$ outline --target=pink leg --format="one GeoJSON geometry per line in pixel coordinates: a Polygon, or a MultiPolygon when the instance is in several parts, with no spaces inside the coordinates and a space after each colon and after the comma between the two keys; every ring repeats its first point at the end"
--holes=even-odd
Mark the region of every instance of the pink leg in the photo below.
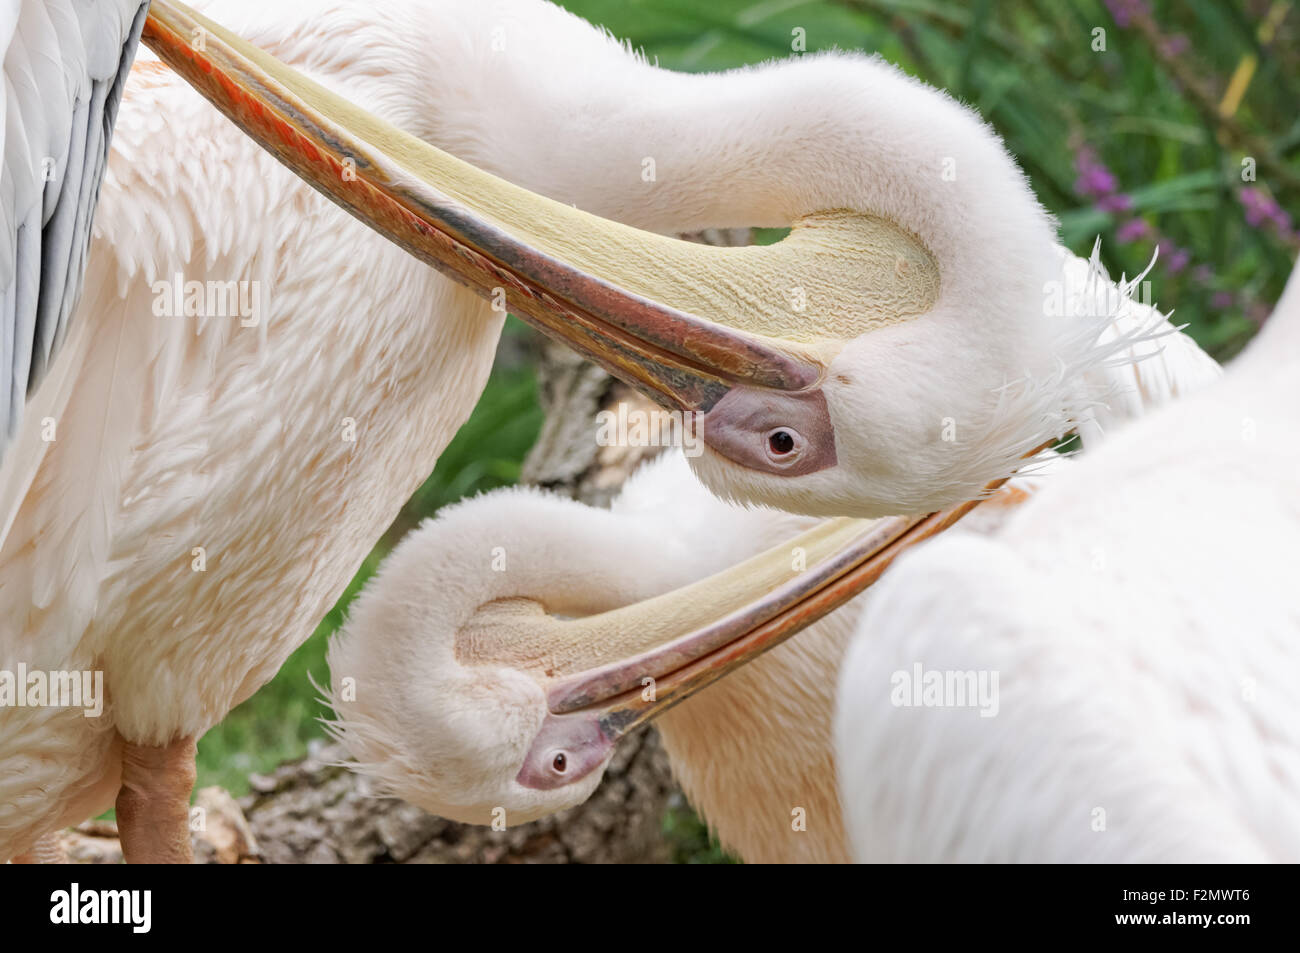
{"type": "Polygon", "coordinates": [[[185,737],[163,746],[149,746],[124,743],[121,785],[116,801],[116,816],[124,859],[129,863],[192,863],[192,848],[189,825],[189,800],[195,781],[195,738],[185,737]]]}

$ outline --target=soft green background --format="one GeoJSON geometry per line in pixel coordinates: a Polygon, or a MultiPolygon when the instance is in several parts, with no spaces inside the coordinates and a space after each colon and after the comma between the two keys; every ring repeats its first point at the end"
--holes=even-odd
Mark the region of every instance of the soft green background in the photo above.
{"type": "MultiPolygon", "coordinates": [[[[1083,254],[1101,234],[1104,260],[1114,275],[1139,272],[1151,257],[1152,241],[1117,242],[1116,219],[1075,194],[1075,153],[1082,145],[1095,149],[1151,229],[1190,254],[1190,264],[1176,275],[1153,273],[1158,302],[1216,355],[1225,358],[1240,348],[1280,293],[1296,247],[1270,227],[1252,227],[1245,219],[1238,192],[1245,186],[1260,188],[1286,208],[1296,208],[1300,175],[1300,120],[1295,106],[1300,83],[1299,12],[1288,3],[1199,1],[1151,4],[1151,17],[1122,28],[1105,4],[1088,0],[951,4],[935,0],[812,2],[793,0],[572,0],[564,5],[643,50],[664,67],[690,71],[717,70],[791,55],[792,39],[802,29],[808,53],[834,48],[872,51],[972,104],[998,129],[1027,172],[1040,199],[1059,217],[1064,243],[1083,254]],[[1232,76],[1242,77],[1257,59],[1238,105],[1219,108],[1232,76]],[[1249,155],[1258,163],[1258,183],[1241,182],[1242,158],[1249,155]],[[1261,26],[1272,17],[1282,25],[1269,46],[1261,46],[1261,26]],[[1105,30],[1105,52],[1094,50],[1098,29],[1105,30]]],[[[524,328],[512,322],[494,375],[472,417],[332,612],[268,685],[204,737],[199,746],[199,785],[220,784],[239,794],[247,789],[246,774],[304,754],[308,739],[323,736],[309,673],[325,684],[324,647],[351,598],[401,532],[448,501],[514,481],[541,422],[524,328]]],[[[721,858],[689,810],[673,809],[664,826],[681,862],[711,862],[721,858]]]]}

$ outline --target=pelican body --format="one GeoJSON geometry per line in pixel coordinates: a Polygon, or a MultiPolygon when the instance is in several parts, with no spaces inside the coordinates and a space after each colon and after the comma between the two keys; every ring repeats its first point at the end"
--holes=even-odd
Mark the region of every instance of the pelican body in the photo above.
{"type": "MultiPolygon", "coordinates": [[[[86,718],[80,709],[17,707],[0,710],[0,859],[24,852],[41,834],[110,808],[120,789],[124,745],[159,746],[199,736],[269,679],[330,608],[401,505],[426,477],[486,382],[504,315],[379,237],[318,195],[210,107],[189,85],[142,49],[126,83],[95,222],[84,293],[62,350],[34,396],[4,461],[40,461],[4,488],[14,512],[0,552],[0,670],[102,671],[108,704],[102,718],[86,718]],[[261,313],[165,314],[178,274],[183,282],[251,282],[261,289],[261,313]],[[57,440],[41,442],[39,424],[46,416],[58,421],[57,440]]],[[[277,53],[415,132],[436,137],[438,116],[428,105],[420,48],[448,24],[421,19],[421,4],[319,3],[319,12],[237,0],[220,0],[205,7],[277,53]]]]}
{"type": "Polygon", "coordinates": [[[1300,431],[1292,410],[1300,396],[1300,277],[1294,274],[1272,319],[1220,382],[1136,421],[1057,475],[989,537],[947,535],[904,557],[874,590],[840,674],[834,735],[841,797],[855,859],[948,862],[1295,862],[1300,856],[1300,709],[1300,604],[1293,565],[1300,548],[1300,431]],[[971,707],[897,705],[890,679],[917,664],[936,672],[997,672],[1000,686],[997,716],[984,719],[971,707]]]}
{"type": "MultiPolygon", "coordinates": [[[[9,0],[0,6],[0,47],[3,51],[4,83],[0,104],[3,169],[0,175],[0,395],[0,540],[4,539],[18,504],[16,491],[34,474],[42,444],[54,439],[57,421],[48,416],[50,400],[28,402],[38,391],[47,395],[46,376],[69,338],[82,285],[97,196],[105,170],[108,146],[125,81],[145,18],[146,0],[107,0],[91,5],[58,0],[9,0]]],[[[0,709],[28,703],[27,659],[12,646],[13,619],[5,615],[0,630],[0,709]]],[[[67,673],[41,671],[32,683],[30,697],[34,704],[46,703],[48,678],[57,681],[67,673]]],[[[0,829],[0,860],[7,854],[0,829]]],[[[88,705],[98,710],[103,693],[88,705]]],[[[9,579],[11,594],[21,581],[9,579]]],[[[0,799],[8,792],[0,781],[0,799]]]]}
{"type": "MultiPolygon", "coordinates": [[[[0,858],[22,851],[44,832],[117,803],[128,859],[186,859],[184,823],[195,739],[269,678],[339,596],[372,545],[468,414],[487,376],[505,305],[670,407],[696,414],[709,450],[692,465],[714,492],[807,513],[876,516],[966,505],[1043,442],[1090,421],[1097,402],[1132,383],[1107,363],[1166,326],[1160,315],[1044,313],[1045,287],[1070,279],[1051,224],[997,137],[966,109],[882,63],[851,54],[810,57],[762,69],[695,77],[657,70],[587,23],[537,0],[480,5],[449,0],[311,1],[285,11],[254,0],[210,0],[199,14],[171,0],[155,0],[142,36],[166,63],[141,55],[126,85],[92,239],[84,294],[63,346],[34,393],[0,472],[0,664],[103,673],[107,708],[100,719],[49,706],[0,712],[0,858]],[[748,225],[794,225],[790,238],[769,249],[701,249],[659,233],[748,225]],[[209,313],[207,287],[235,282],[257,313],[209,313]],[[954,157],[958,177],[945,183],[935,161],[954,157]],[[57,439],[44,441],[32,421],[57,421],[57,439]],[[959,424],[960,440],[941,440],[946,417],[959,424]],[[659,171],[651,188],[640,174],[649,155],[659,171]],[[802,289],[807,308],[787,306],[789,288],[802,289]]],[[[874,550],[845,523],[818,536],[819,565],[836,574],[874,550]]],[[[568,689],[561,714],[622,687],[628,666],[568,689]]],[[[589,722],[569,717],[553,724],[578,732],[591,767],[601,756],[589,722]]],[[[554,782],[544,745],[530,769],[539,790],[554,782]]],[[[1171,334],[1164,348],[1198,363],[1195,345],[1171,334]]],[[[682,653],[673,648],[655,659],[662,675],[682,653]]]]}
{"type": "MultiPolygon", "coordinates": [[[[801,557],[791,543],[818,519],[720,501],[694,478],[683,454],[670,451],[633,474],[607,513],[533,488],[503,489],[451,507],[407,536],[360,595],[329,651],[336,719],[330,726],[380,791],[463,822],[517,824],[583,802],[599,782],[602,770],[575,777],[572,783],[539,792],[513,782],[524,748],[545,720],[546,703],[531,679],[577,669],[622,648],[627,634],[605,625],[599,642],[513,641],[511,627],[542,612],[588,618],[686,587],[776,546],[792,564],[801,557]],[[494,603],[497,613],[474,620],[475,607],[494,603]],[[497,665],[474,660],[496,650],[497,665]],[[512,647],[508,668],[500,650],[512,647]]],[[[831,732],[840,662],[870,593],[866,593],[657,717],[675,777],[724,847],[750,863],[843,863],[851,858],[838,795],[831,732]]],[[[953,535],[990,533],[1046,476],[1017,479],[949,533],[953,535]]],[[[642,616],[643,627],[653,629],[657,620],[642,616]]]]}

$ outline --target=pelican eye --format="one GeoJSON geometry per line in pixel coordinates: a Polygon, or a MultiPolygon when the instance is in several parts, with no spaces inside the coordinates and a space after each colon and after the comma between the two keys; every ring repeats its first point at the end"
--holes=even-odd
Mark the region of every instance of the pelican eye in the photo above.
{"type": "Polygon", "coordinates": [[[784,457],[796,450],[796,441],[794,436],[790,431],[783,429],[778,429],[771,432],[767,437],[768,449],[771,456],[776,457],[784,457]]]}
{"type": "Polygon", "coordinates": [[[553,756],[552,766],[555,772],[562,774],[566,772],[567,768],[567,758],[564,752],[558,752],[553,756]]]}

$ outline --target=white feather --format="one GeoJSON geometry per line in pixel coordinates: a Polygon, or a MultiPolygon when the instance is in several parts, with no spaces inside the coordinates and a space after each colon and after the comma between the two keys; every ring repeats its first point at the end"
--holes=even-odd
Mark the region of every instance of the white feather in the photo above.
{"type": "Polygon", "coordinates": [[[1300,613],[1292,568],[1300,537],[1300,432],[1291,409],[1300,395],[1300,358],[1283,346],[1300,324],[1300,277],[1294,276],[1271,324],[1223,381],[1132,423],[1045,487],[989,540],[944,536],[902,559],[877,587],[841,673],[835,735],[841,794],[854,854],[859,860],[1073,862],[1295,860],[1300,856],[1300,706],[1293,688],[1300,676],[1300,613]],[[892,680],[918,663],[933,673],[996,672],[1001,687],[995,718],[948,699],[936,707],[899,705],[892,680]]]}

